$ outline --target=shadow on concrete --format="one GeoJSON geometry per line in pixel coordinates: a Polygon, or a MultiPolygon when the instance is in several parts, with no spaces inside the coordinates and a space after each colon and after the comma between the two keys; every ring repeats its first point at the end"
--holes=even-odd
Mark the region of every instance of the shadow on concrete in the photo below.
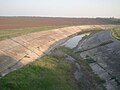
{"type": "Polygon", "coordinates": [[[21,64],[18,60],[16,60],[13,58],[9,56],[4,55],[0,55],[0,77],[4,76],[5,75],[10,72],[15,70],[21,66],[23,66],[22,62],[21,64]]]}

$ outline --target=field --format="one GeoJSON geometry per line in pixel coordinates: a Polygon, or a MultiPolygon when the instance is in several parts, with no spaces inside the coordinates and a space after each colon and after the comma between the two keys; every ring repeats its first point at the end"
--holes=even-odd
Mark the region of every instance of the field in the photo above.
{"type": "Polygon", "coordinates": [[[45,26],[37,27],[25,28],[11,29],[4,30],[0,30],[0,41],[3,40],[8,39],[12,37],[15,37],[23,35],[34,32],[37,32],[45,30],[57,29],[58,28],[66,27],[69,25],[61,25],[57,26],[45,26]]]}
{"type": "Polygon", "coordinates": [[[47,30],[59,28],[70,26],[77,25],[95,25],[93,24],[97,25],[98,23],[98,25],[103,24],[120,24],[120,20],[118,19],[114,19],[106,18],[108,19],[102,18],[54,18],[50,17],[52,18],[45,17],[47,18],[43,17],[0,17],[0,40],[9,39],[9,38],[18,36],[34,32],[42,31],[43,30],[47,30]]]}
{"type": "Polygon", "coordinates": [[[41,17],[0,17],[0,30],[5,29],[10,29],[23,28],[30,27],[28,28],[33,27],[48,26],[52,26],[67,25],[82,25],[97,24],[110,24],[106,22],[108,21],[107,20],[105,21],[106,20],[103,21],[102,19],[86,18],[49,18],[45,17],[47,18],[41,17]]]}
{"type": "Polygon", "coordinates": [[[38,17],[0,17],[0,30],[5,29],[14,29],[19,28],[34,27],[47,26],[51,26],[66,25],[86,25],[101,24],[120,24],[120,19],[108,18],[54,18],[50,17],[52,18],[38,17]]]}

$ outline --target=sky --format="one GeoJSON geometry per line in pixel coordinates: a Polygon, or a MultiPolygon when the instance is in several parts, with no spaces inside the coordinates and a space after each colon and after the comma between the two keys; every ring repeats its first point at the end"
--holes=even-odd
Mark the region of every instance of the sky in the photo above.
{"type": "Polygon", "coordinates": [[[89,17],[87,18],[96,17],[115,17],[120,18],[120,0],[0,0],[0,16],[33,16],[50,17],[89,17]]]}

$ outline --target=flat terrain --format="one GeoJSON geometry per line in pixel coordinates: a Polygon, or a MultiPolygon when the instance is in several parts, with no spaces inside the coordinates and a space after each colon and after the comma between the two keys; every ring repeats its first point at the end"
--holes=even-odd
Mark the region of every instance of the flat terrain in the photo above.
{"type": "Polygon", "coordinates": [[[5,39],[9,39],[10,38],[19,36],[24,35],[30,33],[42,31],[48,30],[61,28],[69,26],[67,25],[60,25],[58,26],[45,26],[35,27],[25,28],[11,29],[4,30],[0,30],[0,41],[5,39]]]}
{"type": "Polygon", "coordinates": [[[0,17],[0,30],[5,29],[14,29],[18,28],[33,27],[47,26],[51,26],[66,25],[90,25],[97,24],[95,25],[100,24],[120,24],[120,19],[108,18],[49,18],[45,17],[47,18],[43,17],[0,17]]]}
{"type": "Polygon", "coordinates": [[[12,37],[16,37],[22,35],[28,34],[29,33],[36,32],[40,31],[47,30],[55,29],[69,26],[84,25],[97,25],[104,24],[102,25],[111,24],[120,24],[120,19],[116,19],[112,18],[113,19],[107,18],[108,19],[104,18],[56,18],[34,17],[0,17],[0,40],[8,39],[12,37]]]}

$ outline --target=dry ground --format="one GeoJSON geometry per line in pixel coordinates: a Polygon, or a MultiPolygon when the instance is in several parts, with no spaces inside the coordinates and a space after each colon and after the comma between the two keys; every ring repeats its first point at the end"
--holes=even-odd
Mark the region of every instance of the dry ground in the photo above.
{"type": "Polygon", "coordinates": [[[18,28],[33,27],[47,26],[51,26],[66,25],[90,25],[97,24],[95,25],[100,24],[120,24],[120,19],[114,19],[106,18],[108,19],[102,18],[55,18],[49,17],[51,18],[45,17],[0,17],[0,29],[14,29],[18,28]]]}

